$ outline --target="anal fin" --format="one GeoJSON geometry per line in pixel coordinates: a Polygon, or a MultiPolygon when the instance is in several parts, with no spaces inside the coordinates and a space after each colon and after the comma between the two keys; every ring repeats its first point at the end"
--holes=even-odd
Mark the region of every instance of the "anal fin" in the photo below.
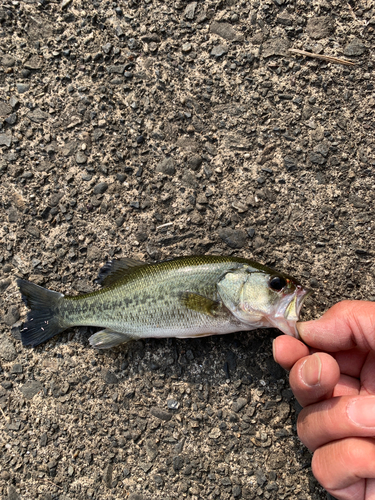
{"type": "Polygon", "coordinates": [[[89,341],[92,347],[100,349],[108,349],[129,341],[133,339],[134,337],[125,333],[116,332],[109,329],[104,329],[92,335],[89,339],[89,341]]]}
{"type": "Polygon", "coordinates": [[[181,293],[180,298],[181,302],[188,308],[206,315],[214,316],[218,313],[221,308],[221,303],[208,298],[196,293],[187,291],[181,293]]]}

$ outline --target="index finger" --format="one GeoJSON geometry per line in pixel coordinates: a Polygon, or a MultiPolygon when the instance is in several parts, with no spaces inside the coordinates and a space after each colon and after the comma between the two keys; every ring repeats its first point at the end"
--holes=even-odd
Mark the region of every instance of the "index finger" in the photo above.
{"type": "Polygon", "coordinates": [[[311,347],[333,352],[341,351],[351,349],[355,347],[365,351],[375,350],[375,303],[367,301],[343,301],[336,304],[325,313],[317,320],[305,322],[297,323],[297,329],[302,340],[311,347]]]}

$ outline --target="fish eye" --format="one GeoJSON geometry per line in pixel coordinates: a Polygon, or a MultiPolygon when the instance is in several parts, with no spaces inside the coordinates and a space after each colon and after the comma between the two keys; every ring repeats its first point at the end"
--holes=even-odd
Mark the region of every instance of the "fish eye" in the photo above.
{"type": "Polygon", "coordinates": [[[269,285],[271,289],[276,291],[280,291],[285,287],[287,283],[285,279],[281,277],[276,277],[278,276],[274,277],[270,280],[269,285]]]}

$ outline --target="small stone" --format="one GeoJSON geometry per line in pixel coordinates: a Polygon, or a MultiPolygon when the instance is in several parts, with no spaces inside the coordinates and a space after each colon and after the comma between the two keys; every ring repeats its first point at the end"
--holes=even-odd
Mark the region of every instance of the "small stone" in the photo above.
{"type": "Polygon", "coordinates": [[[21,83],[17,83],[16,86],[18,93],[19,93],[21,94],[26,92],[30,89],[30,85],[29,84],[21,83]]]}
{"type": "Polygon", "coordinates": [[[26,231],[31,235],[36,238],[40,238],[40,232],[38,228],[30,224],[26,227],[26,231]]]}
{"type": "Polygon", "coordinates": [[[238,412],[245,406],[248,404],[248,399],[246,398],[238,398],[232,405],[232,407],[233,411],[237,413],[238,412]]]}
{"type": "Polygon", "coordinates": [[[16,363],[16,364],[13,365],[11,369],[11,373],[14,374],[19,374],[23,372],[23,369],[21,364],[16,363]]]}
{"type": "Polygon", "coordinates": [[[221,435],[221,430],[218,428],[213,428],[210,432],[208,436],[209,438],[214,439],[218,439],[221,435]]]}
{"type": "Polygon", "coordinates": [[[247,231],[250,238],[253,238],[255,234],[255,228],[249,228],[247,231]]]}
{"type": "Polygon", "coordinates": [[[106,182],[100,182],[102,183],[98,183],[93,189],[93,192],[95,195],[102,194],[106,192],[108,188],[108,183],[106,182]]]}
{"type": "Polygon", "coordinates": [[[173,399],[168,399],[167,402],[167,407],[172,410],[177,410],[179,407],[179,402],[173,399]]]}
{"type": "Polygon", "coordinates": [[[310,161],[315,164],[322,165],[326,163],[326,159],[319,153],[314,152],[310,154],[310,161]]]}
{"type": "Polygon", "coordinates": [[[49,114],[45,112],[38,108],[33,111],[29,113],[27,115],[31,121],[41,124],[47,121],[49,117],[49,114]]]}
{"type": "Polygon", "coordinates": [[[181,48],[182,52],[187,53],[191,51],[192,49],[192,44],[188,42],[186,43],[184,43],[181,48]]]}
{"type": "Polygon", "coordinates": [[[41,67],[41,58],[37,55],[31,56],[29,60],[25,62],[24,67],[25,68],[28,70],[39,70],[41,67]]]}
{"type": "Polygon", "coordinates": [[[310,18],[307,22],[306,29],[307,34],[313,39],[320,39],[325,38],[330,36],[333,31],[333,22],[331,18],[326,16],[316,17],[315,16],[310,18]]]}
{"type": "Polygon", "coordinates": [[[3,333],[4,334],[0,334],[0,357],[6,361],[11,361],[15,359],[17,354],[14,346],[12,342],[8,337],[7,334],[3,333]]]}
{"type": "Polygon", "coordinates": [[[243,40],[243,36],[242,34],[238,34],[236,30],[233,28],[231,24],[224,22],[218,22],[214,21],[211,25],[210,28],[210,32],[218,35],[226,40],[231,41],[239,41],[243,40]]]}
{"type": "Polygon", "coordinates": [[[115,374],[108,370],[106,370],[102,372],[102,378],[106,384],[118,384],[119,382],[119,380],[115,374]]]}
{"type": "Polygon", "coordinates": [[[78,153],[77,151],[76,158],[75,157],[77,164],[84,164],[86,163],[88,158],[87,157],[83,152],[84,151],[79,151],[78,153]]]}
{"type": "Polygon", "coordinates": [[[113,46],[112,45],[110,42],[106,43],[102,48],[102,49],[105,54],[109,54],[111,51],[113,46]]]}
{"type": "Polygon", "coordinates": [[[107,488],[112,488],[112,481],[113,469],[113,465],[111,464],[107,464],[109,465],[105,468],[103,476],[103,482],[107,488]]]}
{"type": "Polygon", "coordinates": [[[238,230],[230,228],[224,228],[219,231],[219,236],[229,247],[234,248],[242,248],[246,243],[246,238],[247,236],[245,231],[238,229],[238,230]]]}
{"type": "Polygon", "coordinates": [[[290,45],[289,41],[285,38],[277,37],[279,38],[272,38],[264,42],[262,49],[262,54],[265,59],[272,56],[288,56],[288,50],[290,45]]]}
{"type": "Polygon", "coordinates": [[[184,464],[184,461],[182,457],[180,456],[176,456],[174,457],[173,458],[173,462],[172,460],[173,465],[173,469],[176,471],[177,471],[181,470],[184,464]]]}
{"type": "Polygon", "coordinates": [[[115,219],[115,223],[117,227],[121,227],[124,223],[125,222],[125,218],[123,216],[119,216],[119,217],[115,219]]]}
{"type": "Polygon", "coordinates": [[[167,411],[159,408],[157,407],[153,407],[150,409],[150,413],[155,417],[161,420],[168,421],[172,418],[172,414],[171,414],[167,411]]]}
{"type": "Polygon", "coordinates": [[[12,136],[9,134],[0,134],[0,146],[4,145],[5,146],[9,148],[11,146],[12,140],[12,136]]]}
{"type": "Polygon", "coordinates": [[[195,11],[197,6],[197,2],[190,2],[186,7],[184,13],[185,18],[189,20],[193,20],[194,19],[195,11]]]}
{"type": "Polygon", "coordinates": [[[21,498],[19,494],[17,492],[13,485],[9,485],[11,486],[8,486],[8,495],[7,500],[21,500],[21,498]]]}
{"type": "Polygon", "coordinates": [[[1,65],[5,67],[13,67],[15,64],[15,60],[12,56],[8,55],[4,55],[1,59],[1,65]]]}
{"type": "Polygon", "coordinates": [[[216,57],[220,57],[228,52],[228,48],[226,46],[222,45],[216,45],[211,51],[211,55],[216,57]]]}
{"type": "Polygon", "coordinates": [[[39,381],[34,380],[26,382],[23,386],[20,387],[20,391],[21,391],[24,397],[24,398],[28,400],[33,398],[38,393],[43,390],[43,386],[42,385],[39,381]]]}
{"type": "Polygon", "coordinates": [[[355,38],[344,48],[344,52],[343,52],[345,56],[359,56],[361,55],[365,52],[366,48],[364,44],[363,44],[359,39],[355,38]]]}
{"type": "Polygon", "coordinates": [[[17,121],[17,114],[15,113],[11,113],[4,121],[10,125],[14,125],[17,121]]]}
{"type": "Polygon", "coordinates": [[[147,439],[145,445],[147,455],[150,461],[153,461],[156,457],[158,453],[157,445],[156,445],[155,441],[151,439],[147,439]]]}
{"type": "Polygon", "coordinates": [[[192,170],[197,171],[200,167],[202,165],[202,161],[203,161],[201,157],[197,155],[194,155],[187,160],[187,164],[192,170]]]}
{"type": "Polygon", "coordinates": [[[156,172],[160,172],[170,176],[174,175],[176,170],[175,167],[175,161],[171,158],[165,158],[158,164],[156,168],[156,172]]]}
{"type": "Polygon", "coordinates": [[[8,471],[2,470],[0,474],[0,479],[6,481],[10,479],[10,475],[8,471]]]}
{"type": "Polygon", "coordinates": [[[9,101],[9,104],[4,102],[1,102],[0,100],[0,117],[5,117],[9,115],[12,111],[12,107],[9,101]]]}
{"type": "Polygon", "coordinates": [[[3,320],[8,326],[11,326],[19,320],[20,316],[18,308],[15,306],[10,306],[6,314],[4,315],[3,320]]]}
{"type": "Polygon", "coordinates": [[[47,433],[43,433],[40,438],[40,439],[39,443],[41,447],[45,447],[47,444],[48,440],[47,433]]]}

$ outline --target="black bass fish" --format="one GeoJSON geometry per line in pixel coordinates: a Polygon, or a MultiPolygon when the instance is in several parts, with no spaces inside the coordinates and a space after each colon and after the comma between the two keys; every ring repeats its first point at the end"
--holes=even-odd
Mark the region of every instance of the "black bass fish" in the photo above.
{"type": "Polygon", "coordinates": [[[102,349],[110,348],[132,339],[169,337],[186,338],[253,330],[262,327],[276,327],[286,334],[298,337],[296,326],[303,301],[308,292],[296,279],[245,258],[218,256],[188,256],[151,264],[125,258],[109,262],[100,270],[98,281],[105,287],[93,292],[76,296],[65,296],[61,293],[51,291],[21,279],[16,280],[24,301],[30,310],[21,333],[22,344],[36,346],[70,327],[77,326],[96,326],[105,328],[90,337],[90,345],[102,349]]]}

